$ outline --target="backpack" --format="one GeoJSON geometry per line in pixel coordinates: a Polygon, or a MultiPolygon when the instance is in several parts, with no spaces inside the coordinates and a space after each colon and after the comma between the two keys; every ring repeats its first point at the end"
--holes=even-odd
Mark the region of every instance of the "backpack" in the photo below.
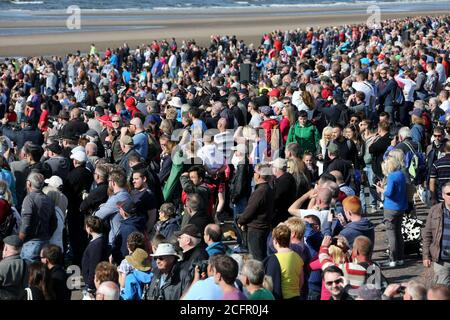
{"type": "Polygon", "coordinates": [[[401,106],[404,104],[405,100],[404,94],[402,89],[397,85],[395,91],[394,99],[393,100],[393,105],[396,106],[401,106]]]}
{"type": "Polygon", "coordinates": [[[348,125],[350,118],[350,113],[351,113],[350,109],[345,106],[341,105],[338,105],[337,108],[340,112],[339,119],[337,120],[337,124],[338,123],[345,127],[346,126],[348,125]]]}
{"type": "Polygon", "coordinates": [[[418,150],[415,152],[410,143],[406,142],[405,141],[405,145],[411,150],[406,153],[405,157],[405,161],[407,169],[415,185],[422,184],[426,171],[426,164],[425,159],[423,153],[418,150]]]}
{"type": "Polygon", "coordinates": [[[0,201],[5,202],[5,206],[1,206],[8,212],[7,215],[6,219],[0,224],[0,240],[2,240],[6,237],[12,234],[14,228],[16,224],[16,219],[13,213],[9,204],[4,199],[0,199],[0,201]]]}

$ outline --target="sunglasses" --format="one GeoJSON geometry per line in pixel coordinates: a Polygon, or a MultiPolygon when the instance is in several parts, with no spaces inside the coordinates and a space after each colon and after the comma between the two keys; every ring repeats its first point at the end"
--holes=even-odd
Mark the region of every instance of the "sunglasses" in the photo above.
{"type": "Polygon", "coordinates": [[[169,257],[165,256],[160,256],[156,257],[156,260],[165,260],[169,257]]]}
{"type": "Polygon", "coordinates": [[[333,281],[328,281],[324,284],[326,284],[326,286],[331,286],[333,283],[337,285],[342,283],[343,281],[342,279],[338,279],[333,281]]]}
{"type": "Polygon", "coordinates": [[[120,121],[118,120],[113,120],[112,123],[120,123],[120,121]]]}
{"type": "Polygon", "coordinates": [[[437,138],[440,137],[442,137],[442,135],[440,134],[434,134],[433,136],[437,138]]]}

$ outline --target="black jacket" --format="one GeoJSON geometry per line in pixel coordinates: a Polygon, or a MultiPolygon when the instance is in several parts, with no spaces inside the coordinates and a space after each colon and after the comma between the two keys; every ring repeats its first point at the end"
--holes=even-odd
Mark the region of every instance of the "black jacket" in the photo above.
{"type": "Polygon", "coordinates": [[[26,141],[30,141],[34,144],[38,145],[42,145],[44,141],[43,136],[39,129],[29,126],[21,130],[14,130],[8,126],[3,126],[1,131],[3,135],[7,136],[8,138],[14,142],[17,147],[17,150],[20,150],[22,148],[26,141]]]}
{"type": "Polygon", "coordinates": [[[195,264],[202,261],[207,260],[208,260],[209,256],[205,249],[206,247],[204,243],[200,242],[197,246],[193,248],[186,252],[183,252],[183,261],[180,262],[180,269],[181,269],[189,275],[191,280],[193,279],[194,273],[195,264]]]}
{"type": "Polygon", "coordinates": [[[70,137],[76,136],[78,137],[82,135],[87,132],[89,128],[88,124],[78,119],[73,119],[75,120],[71,120],[63,127],[62,132],[61,132],[63,136],[72,136],[70,137]]]}
{"type": "Polygon", "coordinates": [[[232,203],[236,204],[242,199],[248,199],[250,196],[252,191],[251,186],[252,179],[253,175],[253,168],[250,164],[246,163],[247,164],[239,164],[236,169],[231,180],[230,185],[230,199],[232,203]]]}
{"type": "Polygon", "coordinates": [[[212,217],[206,213],[202,211],[203,212],[198,212],[194,214],[194,215],[190,217],[189,214],[185,214],[181,226],[181,230],[185,225],[189,224],[193,224],[196,225],[200,233],[203,234],[203,232],[206,226],[211,223],[215,223],[212,217]]]}
{"type": "Polygon", "coordinates": [[[292,203],[296,201],[296,195],[297,187],[296,182],[294,178],[291,174],[287,172],[280,177],[274,180],[274,189],[275,193],[274,202],[274,219],[272,222],[272,226],[276,226],[281,222],[283,222],[289,218],[290,216],[288,209],[292,203]]]}
{"type": "Polygon", "coordinates": [[[382,137],[381,137],[376,141],[369,147],[369,151],[372,155],[372,167],[373,171],[378,178],[382,178],[383,176],[381,166],[381,164],[383,160],[383,156],[389,146],[391,142],[391,140],[389,136],[389,134],[386,134],[382,137]]]}
{"type": "Polygon", "coordinates": [[[54,266],[50,271],[50,280],[51,278],[52,285],[56,300],[65,301],[63,300],[67,301],[71,299],[71,293],[67,286],[67,279],[68,277],[66,271],[60,266],[54,266]]]}
{"type": "Polygon", "coordinates": [[[181,267],[179,263],[175,263],[171,271],[167,277],[164,284],[160,289],[160,283],[162,275],[159,270],[155,270],[153,278],[146,296],[147,300],[179,300],[183,294],[185,290],[189,287],[191,280],[189,276],[181,267]]]}
{"type": "Polygon", "coordinates": [[[342,173],[345,184],[349,185],[351,181],[351,175],[352,163],[349,161],[338,158],[336,158],[327,163],[326,167],[324,168],[324,172],[330,173],[330,172],[335,170],[340,172],[342,173]]]}
{"type": "Polygon", "coordinates": [[[78,212],[80,204],[82,201],[82,192],[84,191],[89,192],[91,185],[93,181],[93,176],[91,172],[83,166],[81,166],[74,169],[68,174],[66,182],[64,185],[64,193],[68,199],[68,212],[78,212]]]}
{"type": "Polygon", "coordinates": [[[249,199],[248,204],[244,211],[238,219],[238,223],[241,225],[246,225],[250,228],[258,229],[263,230],[270,229],[274,214],[273,215],[274,207],[274,194],[273,190],[268,183],[261,183],[256,186],[254,191],[251,195],[249,199]]]}
{"type": "Polygon", "coordinates": [[[86,285],[89,289],[95,290],[94,278],[95,274],[95,269],[98,263],[109,260],[110,249],[108,243],[108,237],[102,235],[89,243],[85,250],[83,254],[81,266],[83,278],[86,285]]]}
{"type": "Polygon", "coordinates": [[[95,188],[89,192],[89,196],[81,202],[80,207],[80,211],[85,214],[89,214],[95,212],[101,204],[105,203],[108,199],[108,182],[104,182],[100,184],[95,188]]]}

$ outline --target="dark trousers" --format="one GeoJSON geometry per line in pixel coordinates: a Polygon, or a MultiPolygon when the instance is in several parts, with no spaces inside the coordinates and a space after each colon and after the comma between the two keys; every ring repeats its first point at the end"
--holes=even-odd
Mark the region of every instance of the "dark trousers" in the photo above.
{"type": "Polygon", "coordinates": [[[400,123],[404,126],[409,126],[410,124],[410,117],[409,112],[412,111],[413,107],[413,102],[406,102],[401,106],[399,108],[399,119],[400,123]]]}
{"type": "Polygon", "coordinates": [[[262,230],[258,229],[248,228],[247,234],[248,238],[247,237],[249,253],[253,256],[253,258],[257,260],[262,261],[266,258],[267,254],[267,238],[269,234],[269,229],[262,230]]]}
{"type": "Polygon", "coordinates": [[[404,242],[403,237],[401,231],[401,227],[404,211],[398,211],[388,210],[384,209],[384,221],[386,228],[386,234],[389,244],[389,251],[391,261],[397,261],[403,259],[404,247],[404,242]]]}
{"type": "Polygon", "coordinates": [[[81,266],[81,262],[83,254],[88,242],[87,234],[84,228],[84,216],[80,212],[74,213],[67,215],[67,222],[69,242],[72,255],[72,264],[76,265],[81,266]]]}

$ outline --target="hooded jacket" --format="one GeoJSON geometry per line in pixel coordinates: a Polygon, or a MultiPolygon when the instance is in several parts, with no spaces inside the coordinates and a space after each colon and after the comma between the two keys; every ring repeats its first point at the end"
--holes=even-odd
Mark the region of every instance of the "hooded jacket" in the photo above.
{"type": "Polygon", "coordinates": [[[302,155],[307,150],[315,153],[320,139],[320,135],[318,129],[314,125],[309,122],[303,127],[300,126],[298,122],[290,128],[288,138],[286,144],[293,142],[297,142],[300,146],[300,151],[302,155]]]}
{"type": "Polygon", "coordinates": [[[70,170],[70,165],[68,159],[64,157],[60,156],[56,156],[48,159],[45,162],[51,169],[53,175],[59,176],[64,181],[66,178],[70,170]]]}
{"type": "Polygon", "coordinates": [[[159,233],[165,237],[166,239],[170,239],[175,231],[179,231],[180,229],[181,220],[181,216],[177,216],[162,222],[160,221],[159,220],[155,226],[155,234],[159,233]]]}
{"type": "Polygon", "coordinates": [[[126,275],[125,282],[125,286],[121,294],[121,298],[124,300],[141,300],[143,291],[145,285],[149,285],[153,277],[153,273],[149,272],[146,272],[135,269],[130,273],[126,275]]]}
{"type": "Polygon", "coordinates": [[[353,243],[356,237],[361,236],[365,236],[371,240],[373,244],[375,240],[375,232],[373,224],[366,218],[363,218],[359,221],[351,222],[345,226],[339,235],[344,236],[347,240],[351,248],[353,245],[353,243]]]}
{"type": "Polygon", "coordinates": [[[133,215],[128,218],[123,220],[120,225],[119,232],[113,240],[111,253],[112,251],[113,260],[118,263],[119,263],[124,259],[127,254],[128,256],[127,239],[132,232],[137,231],[144,233],[146,223],[145,216],[141,215],[133,215]]]}
{"type": "Polygon", "coordinates": [[[227,249],[225,245],[221,242],[214,242],[209,245],[205,249],[209,256],[210,257],[217,254],[225,254],[227,253],[227,249]]]}

